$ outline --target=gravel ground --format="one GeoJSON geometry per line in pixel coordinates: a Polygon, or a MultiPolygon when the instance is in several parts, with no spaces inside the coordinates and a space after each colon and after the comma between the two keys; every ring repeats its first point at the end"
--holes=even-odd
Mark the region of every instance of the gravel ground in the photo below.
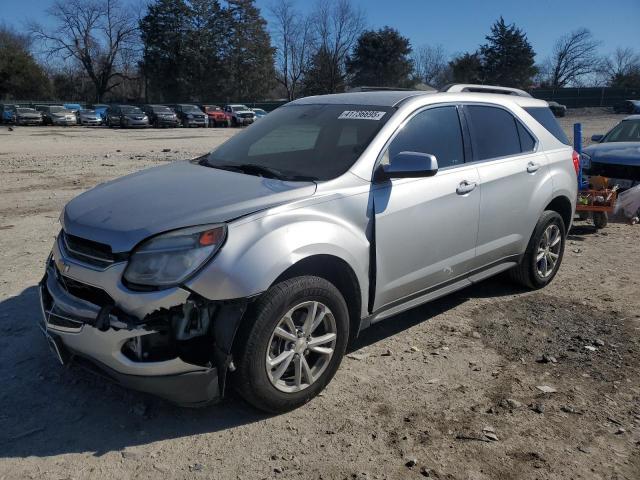
{"type": "MultiPolygon", "coordinates": [[[[357,341],[326,392],[301,409],[279,416],[263,416],[232,396],[220,405],[195,410],[178,408],[158,399],[126,390],[75,368],[61,368],[54,362],[35,323],[38,316],[36,286],[58,225],[59,210],[70,198],[100,182],[153,165],[200,155],[236,132],[227,129],[126,131],[95,128],[17,128],[12,132],[0,126],[0,162],[3,174],[0,186],[0,446],[0,479],[258,478],[367,479],[435,478],[446,479],[640,479],[640,272],[640,227],[614,222],[598,234],[588,223],[578,222],[570,234],[564,263],[553,285],[539,292],[525,292],[500,279],[487,281],[443,299],[399,315],[369,329],[357,341]],[[552,387],[555,391],[547,394],[537,387],[552,387]]],[[[561,122],[569,134],[573,122],[582,121],[585,137],[606,131],[622,117],[595,110],[572,112],[561,122]]]]}

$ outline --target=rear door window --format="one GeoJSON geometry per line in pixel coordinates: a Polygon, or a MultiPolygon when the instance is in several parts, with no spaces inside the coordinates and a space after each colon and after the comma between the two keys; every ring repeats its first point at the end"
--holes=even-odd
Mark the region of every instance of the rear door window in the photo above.
{"type": "Polygon", "coordinates": [[[537,121],[558,140],[567,145],[571,145],[569,140],[551,111],[548,107],[524,107],[524,110],[532,116],[537,121]]]}
{"type": "Polygon", "coordinates": [[[480,105],[467,105],[464,110],[470,127],[476,160],[486,160],[519,154],[522,150],[516,120],[508,111],[495,107],[480,105]]]}
{"type": "Polygon", "coordinates": [[[465,160],[461,126],[456,106],[444,106],[425,110],[415,115],[402,129],[392,141],[383,158],[382,163],[393,162],[393,158],[400,152],[416,152],[435,155],[439,169],[463,164],[465,160]]]}

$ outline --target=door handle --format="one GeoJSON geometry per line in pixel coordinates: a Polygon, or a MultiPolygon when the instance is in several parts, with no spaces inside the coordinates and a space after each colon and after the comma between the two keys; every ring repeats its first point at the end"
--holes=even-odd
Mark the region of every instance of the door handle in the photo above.
{"type": "Polygon", "coordinates": [[[466,180],[463,180],[458,186],[456,190],[457,195],[463,195],[467,194],[471,192],[476,188],[477,184],[476,182],[470,182],[466,180]]]}
{"type": "Polygon", "coordinates": [[[527,166],[527,172],[530,173],[534,173],[540,168],[540,164],[538,164],[534,162],[529,162],[527,166]]]}

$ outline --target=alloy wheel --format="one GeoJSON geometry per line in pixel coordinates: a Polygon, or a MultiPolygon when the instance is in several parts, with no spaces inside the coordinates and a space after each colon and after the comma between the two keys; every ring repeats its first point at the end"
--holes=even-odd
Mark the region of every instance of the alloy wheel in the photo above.
{"type": "Polygon", "coordinates": [[[542,278],[547,278],[553,273],[560,257],[560,252],[562,245],[562,236],[559,226],[552,222],[545,230],[539,242],[536,257],[536,267],[538,275],[542,278]]]}
{"type": "Polygon", "coordinates": [[[321,377],[328,366],[334,353],[337,337],[337,331],[335,317],[329,308],[323,303],[316,301],[308,301],[299,304],[290,309],[278,322],[269,341],[266,356],[266,368],[268,377],[272,385],[281,392],[290,393],[301,391],[310,386],[321,377]]]}

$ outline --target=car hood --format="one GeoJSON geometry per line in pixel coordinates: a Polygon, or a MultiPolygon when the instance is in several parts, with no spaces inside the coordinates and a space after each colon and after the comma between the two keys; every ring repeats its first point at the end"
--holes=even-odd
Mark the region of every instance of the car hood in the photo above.
{"type": "Polygon", "coordinates": [[[228,221],[270,207],[313,195],[316,189],[315,182],[289,182],[206,167],[193,162],[183,161],[159,167],[152,168],[101,184],[70,201],[65,207],[62,221],[64,230],[68,233],[83,238],[110,245],[114,252],[127,252],[140,242],[150,236],[177,228],[228,221]]]}
{"type": "Polygon", "coordinates": [[[254,112],[250,110],[238,110],[233,113],[238,114],[245,114],[249,113],[250,114],[254,114],[255,116],[255,112],[254,112]]]}
{"type": "Polygon", "coordinates": [[[610,142],[591,145],[583,149],[591,158],[592,162],[621,165],[640,166],[640,142],[610,142]]]}

